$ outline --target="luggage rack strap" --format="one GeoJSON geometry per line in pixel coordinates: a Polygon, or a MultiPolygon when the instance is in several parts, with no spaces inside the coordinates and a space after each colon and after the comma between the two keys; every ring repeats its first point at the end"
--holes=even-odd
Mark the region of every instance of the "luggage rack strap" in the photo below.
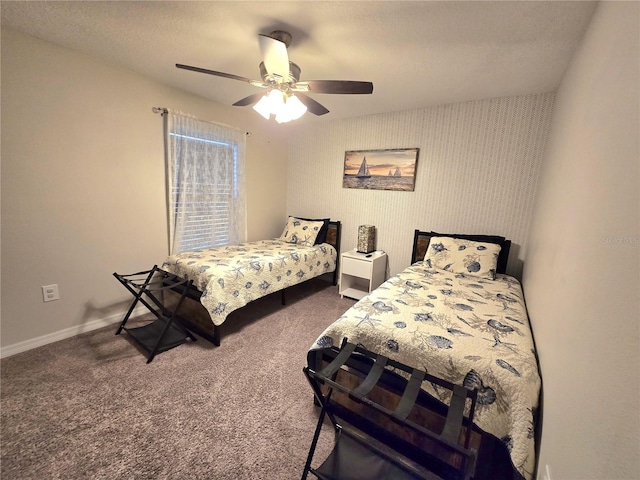
{"type": "Polygon", "coordinates": [[[394,413],[395,417],[402,420],[406,419],[416,402],[422,383],[425,378],[426,372],[417,369],[413,369],[411,376],[404,391],[400,401],[394,413]]]}
{"type": "Polygon", "coordinates": [[[349,394],[353,397],[362,400],[373,388],[378,382],[383,373],[388,361],[387,357],[378,354],[374,364],[363,382],[349,394]]]}
{"type": "Polygon", "coordinates": [[[315,375],[321,378],[322,377],[328,378],[332,377],[349,358],[356,348],[356,344],[346,343],[346,345],[343,341],[343,346],[338,354],[335,358],[329,365],[315,375]]]}
{"type": "Polygon", "coordinates": [[[155,291],[160,291],[173,288],[177,286],[186,285],[190,288],[189,280],[170,273],[155,267],[153,269],[129,274],[122,274],[114,273],[114,276],[122,283],[131,286],[134,290],[155,291]],[[160,279],[156,280],[153,277],[156,273],[160,275],[160,279]],[[153,278],[148,278],[149,275],[153,278]]]}

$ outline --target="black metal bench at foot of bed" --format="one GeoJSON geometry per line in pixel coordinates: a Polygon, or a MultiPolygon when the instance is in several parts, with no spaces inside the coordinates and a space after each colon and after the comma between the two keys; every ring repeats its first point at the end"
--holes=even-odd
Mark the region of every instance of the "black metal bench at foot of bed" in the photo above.
{"type": "Polygon", "coordinates": [[[302,480],[310,473],[321,479],[366,479],[429,480],[444,479],[469,480],[475,473],[477,451],[472,442],[472,424],[477,398],[477,390],[470,390],[430,375],[423,370],[415,369],[345,341],[339,350],[320,352],[319,370],[305,366],[304,371],[317,399],[322,407],[303,473],[302,480]],[[425,405],[419,394],[424,380],[451,391],[452,399],[443,416],[424,411],[425,405]],[[327,415],[336,432],[333,451],[319,467],[312,468],[314,452],[327,415]],[[399,384],[393,381],[399,370],[411,378],[399,384]]]}
{"type": "Polygon", "coordinates": [[[182,304],[188,293],[192,288],[191,282],[159,269],[156,264],[151,270],[122,275],[117,273],[112,274],[135,298],[116,332],[118,336],[124,329],[148,354],[147,363],[151,362],[157,354],[180,345],[188,339],[196,341],[195,337],[181,322],[176,312],[182,304]],[[139,301],[157,318],[139,327],[126,327],[126,325],[139,301]],[[182,287],[182,294],[173,310],[166,307],[158,296],[167,290],[178,286],[182,287]]]}
{"type": "MultiPolygon", "coordinates": [[[[465,434],[460,433],[459,441],[470,431],[468,447],[476,451],[475,468],[472,480],[524,480],[523,476],[516,470],[511,460],[506,444],[500,439],[481,429],[474,423],[469,424],[467,416],[464,417],[462,430],[465,434]]],[[[419,390],[410,418],[419,418],[419,423],[436,432],[442,432],[448,416],[449,407],[423,390],[419,390]]],[[[399,404],[399,399],[407,388],[409,380],[393,371],[384,370],[374,390],[379,387],[390,392],[387,396],[385,393],[380,399],[388,403],[390,410],[399,404]]],[[[366,355],[356,355],[362,350],[356,346],[354,353],[344,362],[350,373],[340,381],[354,388],[358,386],[372,369],[375,360],[366,355]]],[[[342,349],[335,346],[327,348],[309,351],[307,357],[308,370],[321,372],[338,357],[342,349]]],[[[356,413],[354,423],[365,422],[371,417],[365,409],[367,407],[362,407],[356,413]]],[[[385,429],[394,421],[379,415],[373,420],[385,429]]],[[[429,446],[426,459],[430,454],[441,458],[442,450],[429,446]]],[[[457,474],[449,472],[443,476],[448,480],[459,478],[457,474]]],[[[314,403],[320,405],[317,395],[314,395],[314,403]]],[[[344,374],[339,369],[338,374],[344,374]]],[[[411,446],[407,451],[411,452],[411,446]]],[[[449,468],[445,465],[444,470],[449,468]]]]}

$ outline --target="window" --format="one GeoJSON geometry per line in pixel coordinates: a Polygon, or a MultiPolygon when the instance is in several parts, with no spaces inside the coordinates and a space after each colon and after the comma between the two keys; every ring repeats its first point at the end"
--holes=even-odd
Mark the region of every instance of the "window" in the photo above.
{"type": "Polygon", "coordinates": [[[170,253],[197,250],[246,241],[246,207],[244,181],[244,165],[245,133],[234,129],[170,112],[164,115],[167,120],[167,181],[170,253]]]}

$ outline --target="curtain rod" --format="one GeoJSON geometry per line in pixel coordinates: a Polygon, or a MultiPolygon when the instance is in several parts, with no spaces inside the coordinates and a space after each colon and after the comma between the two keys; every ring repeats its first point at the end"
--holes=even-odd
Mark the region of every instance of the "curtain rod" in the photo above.
{"type": "MultiPolygon", "coordinates": [[[[169,113],[169,109],[165,107],[152,107],[153,114],[154,113],[163,115],[169,113]]],[[[251,136],[251,132],[247,131],[245,131],[245,135],[247,136],[251,136]]],[[[219,124],[218,125],[226,126],[227,125],[219,124]]],[[[217,123],[215,122],[210,122],[213,123],[217,123]]]]}

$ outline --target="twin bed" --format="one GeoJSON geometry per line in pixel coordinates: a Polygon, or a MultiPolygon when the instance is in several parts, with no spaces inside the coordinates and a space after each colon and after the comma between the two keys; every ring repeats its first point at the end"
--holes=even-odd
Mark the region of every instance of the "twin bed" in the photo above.
{"type": "MultiPolygon", "coordinates": [[[[192,281],[192,287],[187,292],[188,299],[178,312],[180,322],[190,330],[219,346],[221,339],[220,327],[232,312],[261,297],[280,291],[284,305],[286,288],[326,274],[332,274],[332,281],[335,285],[340,239],[340,222],[327,219],[305,219],[297,217],[289,217],[282,235],[278,238],[177,254],[169,256],[162,265],[162,270],[192,281]]],[[[165,294],[165,305],[176,304],[184,287],[180,286],[165,294]]]]}
{"type": "MultiPolygon", "coordinates": [[[[480,436],[478,464],[474,478],[499,479],[531,479],[535,469],[535,428],[540,387],[541,383],[533,339],[520,283],[514,278],[505,274],[511,241],[495,236],[443,235],[415,230],[411,265],[359,301],[319,335],[308,355],[308,366],[316,370],[336,355],[343,340],[443,379],[479,391],[474,423],[480,436]]],[[[448,402],[451,393],[425,381],[422,388],[438,402],[448,402]]]]}

